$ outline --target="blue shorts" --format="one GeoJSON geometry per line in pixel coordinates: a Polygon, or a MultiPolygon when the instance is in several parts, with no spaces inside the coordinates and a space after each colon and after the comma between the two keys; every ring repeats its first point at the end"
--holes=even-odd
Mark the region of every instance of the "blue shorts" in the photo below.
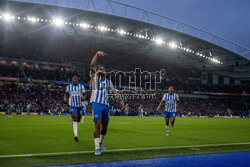
{"type": "Polygon", "coordinates": [[[83,107],[80,107],[70,106],[70,113],[75,113],[79,115],[82,115],[83,111],[83,107]]]}
{"type": "Polygon", "coordinates": [[[102,104],[94,102],[92,102],[92,114],[94,118],[94,120],[100,120],[109,121],[110,114],[109,111],[109,106],[102,104]]]}
{"type": "Polygon", "coordinates": [[[166,112],[165,110],[164,115],[164,117],[167,118],[175,118],[176,114],[176,112],[166,112]]]}

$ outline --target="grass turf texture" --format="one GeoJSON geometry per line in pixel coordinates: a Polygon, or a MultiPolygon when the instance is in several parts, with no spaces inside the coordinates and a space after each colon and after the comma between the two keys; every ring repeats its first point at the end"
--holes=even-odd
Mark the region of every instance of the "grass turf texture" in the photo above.
{"type": "MultiPolygon", "coordinates": [[[[108,133],[104,141],[105,145],[108,149],[120,149],[139,148],[194,145],[232,143],[243,143],[250,142],[250,119],[198,118],[177,118],[175,127],[171,130],[171,134],[167,137],[163,118],[156,117],[140,119],[136,117],[111,117],[108,133]]],[[[79,141],[77,144],[73,139],[73,132],[72,128],[71,117],[67,116],[32,116],[28,117],[15,115],[11,118],[5,115],[0,115],[0,155],[8,155],[46,153],[87,151],[94,151],[93,130],[93,122],[91,117],[86,117],[83,124],[79,123],[79,141]]],[[[98,162],[120,160],[139,159],[144,158],[163,157],[177,155],[198,154],[220,152],[245,151],[250,151],[250,145],[240,145],[237,146],[203,147],[198,150],[194,150],[187,148],[150,150],[140,151],[116,152],[104,152],[101,157],[94,156],[93,153],[87,154],[72,155],[46,156],[22,158],[0,158],[0,166],[14,166],[54,165],[93,162],[98,162]]]]}

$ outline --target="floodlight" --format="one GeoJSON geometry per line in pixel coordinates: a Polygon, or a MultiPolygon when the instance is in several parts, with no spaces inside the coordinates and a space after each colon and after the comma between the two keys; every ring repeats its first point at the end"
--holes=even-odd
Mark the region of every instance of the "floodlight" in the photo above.
{"type": "Polygon", "coordinates": [[[4,18],[5,21],[10,21],[11,19],[11,15],[9,14],[4,14],[3,18],[4,18]]]}
{"type": "Polygon", "coordinates": [[[63,25],[64,21],[60,18],[55,18],[54,17],[53,22],[56,26],[61,27],[63,25]]]}
{"type": "Polygon", "coordinates": [[[156,44],[160,45],[163,44],[163,40],[160,38],[158,38],[155,40],[156,44]]]}
{"type": "Polygon", "coordinates": [[[171,42],[170,44],[169,42],[169,46],[172,48],[176,48],[177,46],[175,42],[171,42]]]}

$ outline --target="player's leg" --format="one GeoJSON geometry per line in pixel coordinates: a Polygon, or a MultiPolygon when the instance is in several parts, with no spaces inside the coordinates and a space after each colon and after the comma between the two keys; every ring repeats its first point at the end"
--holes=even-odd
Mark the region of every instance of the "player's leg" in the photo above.
{"type": "Polygon", "coordinates": [[[102,120],[101,130],[100,137],[100,149],[102,150],[106,150],[106,148],[103,143],[103,141],[107,132],[108,125],[109,121],[107,120],[102,120]]]}
{"type": "Polygon", "coordinates": [[[80,109],[78,110],[77,119],[78,124],[81,120],[82,116],[80,109]]]}
{"type": "Polygon", "coordinates": [[[81,123],[83,124],[84,119],[84,115],[82,115],[82,119],[81,123]]]}
{"type": "Polygon", "coordinates": [[[76,110],[72,108],[71,107],[71,111],[72,123],[74,135],[74,139],[77,143],[78,139],[78,115],[76,110]]]}
{"type": "Polygon", "coordinates": [[[101,104],[96,103],[92,103],[92,108],[94,119],[94,126],[95,124],[94,135],[95,151],[95,155],[101,155],[100,148],[100,138],[102,119],[102,109],[100,105],[101,104]]]}
{"type": "Polygon", "coordinates": [[[81,123],[83,124],[84,118],[84,112],[82,115],[81,123]]]}
{"type": "Polygon", "coordinates": [[[105,106],[105,109],[103,110],[102,117],[102,125],[101,129],[100,142],[100,146],[101,150],[106,150],[106,148],[103,143],[103,141],[107,132],[109,120],[110,115],[109,112],[109,106],[105,106]]]}
{"type": "Polygon", "coordinates": [[[175,119],[175,113],[170,113],[172,114],[171,117],[171,127],[173,128],[174,127],[175,119]]]}
{"type": "Polygon", "coordinates": [[[95,119],[94,122],[95,129],[94,130],[94,136],[95,150],[95,155],[100,155],[100,136],[101,126],[102,120],[98,119],[95,119]]]}
{"type": "Polygon", "coordinates": [[[171,119],[171,127],[173,128],[174,127],[175,119],[173,116],[171,119]]]}
{"type": "MultiPolygon", "coordinates": [[[[85,113],[83,107],[81,107],[80,110],[80,119],[82,124],[83,124],[84,116],[85,113]]],[[[79,122],[80,122],[80,121],[79,120],[79,122]]]]}
{"type": "Polygon", "coordinates": [[[169,116],[170,113],[169,112],[165,112],[165,118],[166,128],[167,134],[165,135],[169,136],[170,132],[169,125],[169,118],[170,114],[169,116]]]}

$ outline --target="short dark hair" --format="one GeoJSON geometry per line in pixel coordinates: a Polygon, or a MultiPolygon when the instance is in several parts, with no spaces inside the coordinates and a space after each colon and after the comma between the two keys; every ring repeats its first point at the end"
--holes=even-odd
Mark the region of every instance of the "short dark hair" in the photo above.
{"type": "Polygon", "coordinates": [[[100,67],[104,67],[104,65],[103,64],[99,64],[96,68],[97,71],[100,67]]]}
{"type": "Polygon", "coordinates": [[[169,88],[171,87],[175,88],[174,87],[173,85],[170,85],[169,88]]]}
{"type": "Polygon", "coordinates": [[[79,78],[78,75],[73,75],[72,79],[75,77],[79,78]]]}

